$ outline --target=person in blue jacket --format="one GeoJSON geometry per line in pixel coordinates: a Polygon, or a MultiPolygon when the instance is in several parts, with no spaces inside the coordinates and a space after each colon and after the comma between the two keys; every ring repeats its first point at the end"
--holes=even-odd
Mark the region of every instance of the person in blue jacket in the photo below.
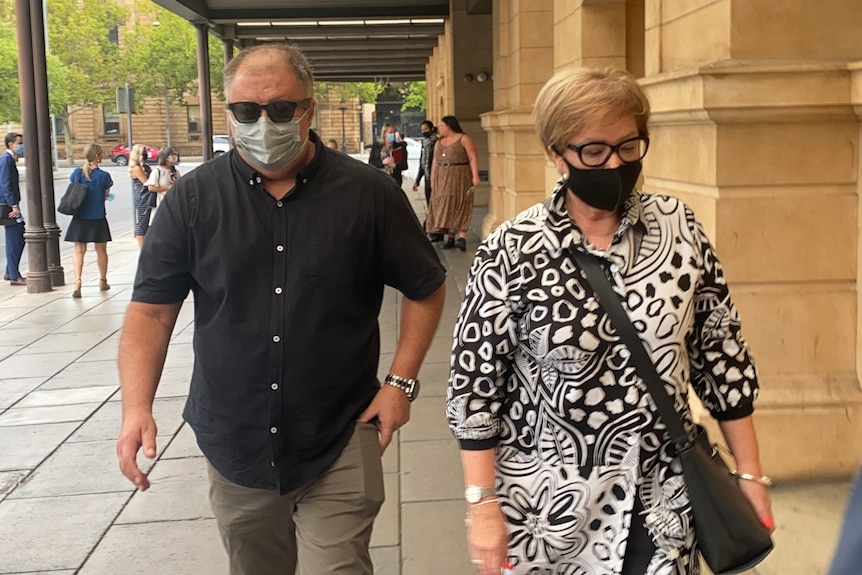
{"type": "Polygon", "coordinates": [[[70,177],[71,181],[86,184],[88,191],[79,211],[72,219],[67,230],[64,240],[68,242],[74,242],[73,265],[75,280],[72,298],[80,298],[84,258],[88,243],[93,243],[97,257],[97,266],[100,274],[99,289],[105,291],[110,289],[107,279],[108,258],[107,243],[112,239],[106,216],[105,203],[113,183],[111,176],[99,168],[103,156],[101,146],[92,142],[84,150],[85,159],[83,166],[74,170],[70,177]]]}
{"type": "Polygon", "coordinates": [[[16,164],[17,160],[16,149],[23,141],[22,135],[10,131],[4,138],[5,152],[0,155],[0,202],[11,207],[9,218],[16,220],[15,224],[5,226],[6,271],[4,277],[13,286],[26,286],[26,278],[21,275],[19,267],[25,244],[24,233],[25,226],[20,208],[21,194],[19,184],[19,176],[16,164]]]}

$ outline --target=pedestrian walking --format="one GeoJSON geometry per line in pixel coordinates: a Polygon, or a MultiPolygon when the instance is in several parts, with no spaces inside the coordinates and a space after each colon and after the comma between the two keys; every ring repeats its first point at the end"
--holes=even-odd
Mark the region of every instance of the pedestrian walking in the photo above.
{"type": "Polygon", "coordinates": [[[192,291],[195,299],[195,368],[184,414],[208,463],[211,505],[229,558],[231,575],[317,575],[325,573],[372,574],[368,547],[373,523],[384,497],[381,458],[395,431],[409,420],[410,402],[419,393],[418,370],[440,318],[444,296],[444,270],[401,189],[391,177],[326,147],[311,127],[316,107],[311,66],[294,45],[266,44],[242,51],[224,69],[230,124],[236,147],[181,178],[165,198],[143,248],[118,350],[124,415],[117,448],[121,471],[143,491],[150,483],[135,463],[139,448],[150,459],[156,455],[156,427],[151,408],[173,328],[182,303],[192,291]],[[403,293],[398,346],[383,385],[377,380],[380,340],[378,321],[385,284],[403,293]]]}

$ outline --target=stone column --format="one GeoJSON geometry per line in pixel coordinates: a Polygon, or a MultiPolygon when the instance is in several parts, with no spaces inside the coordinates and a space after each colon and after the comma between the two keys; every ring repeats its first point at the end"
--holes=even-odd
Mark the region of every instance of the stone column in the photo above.
{"type": "Polygon", "coordinates": [[[554,57],[554,8],[554,0],[500,0],[493,7],[493,111],[481,115],[482,126],[488,133],[488,146],[490,169],[489,211],[483,223],[482,231],[485,236],[503,222],[546,197],[548,190],[544,176],[546,157],[536,137],[531,118],[532,106],[541,87],[553,73],[554,57]]]}
{"type": "Polygon", "coordinates": [[[862,450],[862,396],[860,392],[858,336],[862,331],[859,295],[860,92],[860,65],[847,62],[862,59],[862,44],[858,41],[862,12],[854,0],[825,0],[815,3],[798,0],[693,0],[685,2],[645,0],[645,88],[652,102],[651,149],[644,166],[646,190],[678,196],[694,208],[717,248],[743,321],[744,333],[758,361],[762,390],[755,417],[765,472],[780,478],[845,476],[857,468],[862,450]]]}

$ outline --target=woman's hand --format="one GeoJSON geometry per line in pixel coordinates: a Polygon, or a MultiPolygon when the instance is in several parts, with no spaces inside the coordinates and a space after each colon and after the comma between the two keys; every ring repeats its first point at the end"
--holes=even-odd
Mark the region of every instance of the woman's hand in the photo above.
{"type": "Polygon", "coordinates": [[[468,548],[472,562],[480,575],[500,575],[501,569],[506,563],[508,534],[503,515],[499,504],[495,502],[474,506],[470,510],[467,525],[467,532],[468,548]]]}
{"type": "Polygon", "coordinates": [[[382,160],[382,164],[386,166],[394,167],[396,164],[395,160],[391,156],[382,160]]]}
{"type": "Polygon", "coordinates": [[[741,491],[755,511],[761,522],[771,533],[775,531],[775,524],[772,514],[770,498],[766,486],[760,484],[756,482],[748,480],[738,479],[738,483],[741,491]]]}
{"type": "Polygon", "coordinates": [[[472,186],[474,187],[479,186],[481,182],[479,177],[477,176],[472,178],[472,186]]]}

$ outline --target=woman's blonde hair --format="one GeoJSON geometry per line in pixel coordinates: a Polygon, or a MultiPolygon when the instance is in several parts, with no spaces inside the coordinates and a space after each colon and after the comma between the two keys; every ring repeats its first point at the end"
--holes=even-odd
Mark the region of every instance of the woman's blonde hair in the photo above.
{"type": "Polygon", "coordinates": [[[144,157],[146,153],[146,147],[142,144],[135,144],[132,148],[129,159],[129,174],[132,175],[132,168],[138,166],[142,166],[145,162],[144,157]]]}
{"type": "Polygon", "coordinates": [[[100,145],[96,143],[91,143],[86,146],[84,150],[84,158],[85,158],[82,169],[87,180],[91,180],[90,175],[92,170],[91,163],[96,161],[102,153],[102,149],[100,145]]]}
{"type": "Polygon", "coordinates": [[[590,125],[607,117],[634,115],[640,135],[647,136],[650,107],[648,99],[634,78],[626,71],[613,68],[598,69],[577,67],[564,70],[554,75],[539,92],[532,115],[537,134],[546,150],[552,149],[560,153],[564,151],[569,139],[590,125]]]}

